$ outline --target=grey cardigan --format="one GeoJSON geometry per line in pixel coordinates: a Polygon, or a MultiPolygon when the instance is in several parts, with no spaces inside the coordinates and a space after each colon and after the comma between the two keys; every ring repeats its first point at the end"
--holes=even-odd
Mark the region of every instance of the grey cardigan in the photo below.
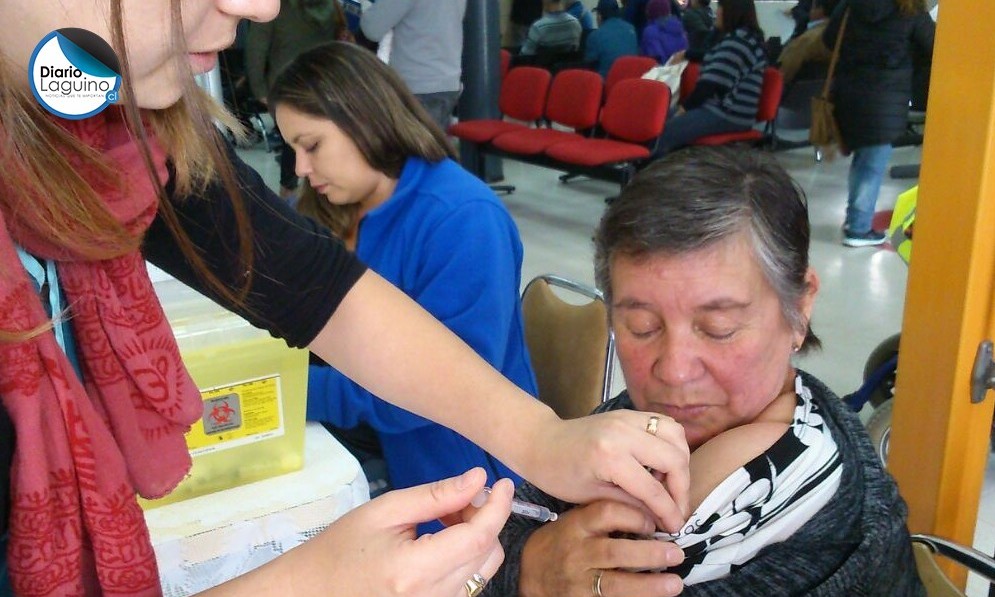
{"type": "MultiPolygon", "coordinates": [[[[836,497],[786,541],[768,546],[749,562],[725,578],[686,587],[682,595],[689,597],[847,596],[858,595],[900,597],[920,597],[926,594],[917,574],[906,524],[907,509],[892,478],[884,470],[858,418],[826,387],[812,376],[801,371],[803,381],[820,407],[843,458],[843,474],[836,497]]],[[[499,537],[506,554],[505,563],[486,587],[485,597],[513,597],[517,595],[522,552],[528,538],[539,524],[512,515],[499,537]]],[[[527,483],[516,492],[518,498],[544,505],[558,513],[573,505],[553,498],[527,483]]],[[[597,412],[633,407],[628,394],[624,393],[598,408],[597,412]]]]}

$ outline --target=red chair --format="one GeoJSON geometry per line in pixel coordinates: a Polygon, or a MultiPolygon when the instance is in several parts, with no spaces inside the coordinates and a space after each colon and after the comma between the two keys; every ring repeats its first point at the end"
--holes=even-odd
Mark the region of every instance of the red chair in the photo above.
{"type": "Polygon", "coordinates": [[[779,70],[774,67],[767,67],[764,72],[763,81],[758,107],[756,122],[765,125],[765,132],[755,128],[744,131],[711,135],[701,137],[692,142],[692,145],[711,146],[740,142],[760,141],[764,139],[766,130],[776,118],[783,90],[783,78],[779,70]]]}
{"type": "Polygon", "coordinates": [[[638,163],[651,157],[654,146],[664,128],[672,96],[669,87],[660,81],[640,79],[623,80],[616,84],[604,107],[600,123],[602,128],[609,138],[599,139],[580,139],[553,145],[546,150],[546,155],[566,170],[588,174],[597,178],[611,177],[620,181],[623,186],[630,180],[638,163]]]}
{"type": "Polygon", "coordinates": [[[689,62],[682,73],[681,77],[681,81],[679,89],[679,103],[683,104],[695,86],[700,75],[701,62],[689,62]]]}
{"type": "MultiPolygon", "coordinates": [[[[542,117],[549,89],[551,76],[547,70],[532,67],[517,67],[510,70],[502,83],[498,102],[499,108],[504,117],[526,122],[535,123],[542,117]]],[[[503,119],[476,119],[463,121],[449,127],[448,133],[462,140],[477,144],[488,143],[499,134],[511,131],[528,129],[529,125],[516,122],[509,122],[503,119]]]]}
{"type": "Polygon", "coordinates": [[[498,134],[491,142],[492,146],[510,154],[527,156],[540,155],[550,146],[556,143],[583,137],[576,132],[592,129],[597,124],[603,90],[603,80],[597,72],[579,69],[568,69],[559,72],[552,81],[545,111],[545,119],[551,123],[572,129],[574,132],[559,130],[550,127],[520,130],[498,134]]]}
{"type": "Polygon", "coordinates": [[[620,81],[635,78],[640,78],[653,67],[658,66],[658,62],[654,58],[645,56],[621,56],[615,60],[608,72],[605,81],[605,99],[609,96],[613,87],[620,81]]]}
{"type": "Polygon", "coordinates": [[[503,82],[510,68],[511,61],[512,57],[511,52],[507,50],[502,48],[499,53],[500,59],[500,63],[499,69],[501,81],[503,82]]]}

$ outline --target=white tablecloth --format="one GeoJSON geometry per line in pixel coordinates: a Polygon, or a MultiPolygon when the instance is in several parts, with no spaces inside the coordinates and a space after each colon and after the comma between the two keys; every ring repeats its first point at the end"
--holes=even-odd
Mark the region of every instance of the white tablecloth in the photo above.
{"type": "Polygon", "coordinates": [[[300,471],[147,511],[146,516],[160,572],[164,596],[179,597],[208,589],[265,563],[312,537],[343,514],[369,499],[368,483],[356,459],[317,423],[309,423],[306,431],[304,468],[300,471]]]}

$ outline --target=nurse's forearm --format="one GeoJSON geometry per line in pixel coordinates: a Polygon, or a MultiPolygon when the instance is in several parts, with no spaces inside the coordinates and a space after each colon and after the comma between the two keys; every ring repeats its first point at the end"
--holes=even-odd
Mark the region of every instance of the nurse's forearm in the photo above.
{"type": "Polygon", "coordinates": [[[484,361],[469,347],[408,297],[370,270],[352,288],[309,348],[321,358],[379,397],[457,431],[495,455],[517,472],[524,474],[530,455],[528,438],[538,437],[544,426],[559,420],[553,411],[521,390],[484,361]]]}

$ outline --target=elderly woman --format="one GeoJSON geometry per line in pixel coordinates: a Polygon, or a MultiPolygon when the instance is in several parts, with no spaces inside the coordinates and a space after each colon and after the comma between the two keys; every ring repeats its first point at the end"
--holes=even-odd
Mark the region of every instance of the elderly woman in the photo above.
{"type": "Polygon", "coordinates": [[[598,410],[636,409],[655,412],[682,425],[691,451],[691,515],[678,534],[658,533],[645,513],[629,505],[603,501],[577,506],[554,499],[526,484],[517,495],[561,513],[557,521],[544,524],[510,519],[501,536],[507,563],[488,588],[492,595],[604,597],[677,594],[685,583],[683,595],[920,595],[923,590],[915,574],[905,521],[906,509],[891,478],[882,469],[857,418],[820,381],[792,366],[792,355],[819,346],[809,324],[819,281],[808,262],[809,232],[806,202],[799,188],[772,159],[758,153],[716,148],[694,148],[668,156],[641,172],[606,211],[596,235],[596,276],[606,298],[628,389],[598,410]]]}

